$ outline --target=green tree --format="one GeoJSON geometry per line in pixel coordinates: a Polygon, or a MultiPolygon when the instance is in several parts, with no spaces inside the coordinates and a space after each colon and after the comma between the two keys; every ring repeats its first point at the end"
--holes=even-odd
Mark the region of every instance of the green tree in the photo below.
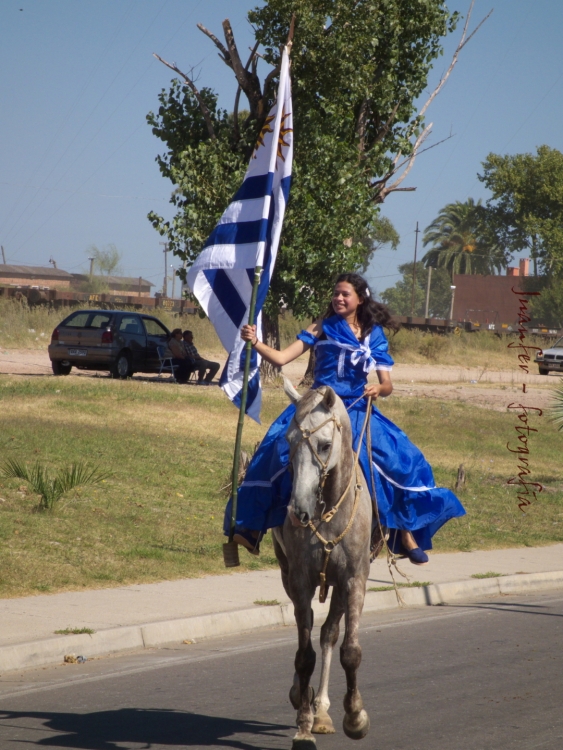
{"type": "Polygon", "coordinates": [[[93,244],[87,251],[88,256],[94,259],[94,269],[98,270],[100,274],[107,276],[121,272],[120,263],[122,256],[114,244],[110,244],[101,250],[93,244]]]}
{"type": "Polygon", "coordinates": [[[382,216],[378,216],[370,226],[368,227],[364,236],[359,238],[365,249],[365,255],[360,264],[356,270],[361,273],[365,273],[368,269],[374,253],[383,247],[390,246],[392,250],[396,250],[400,241],[400,237],[391,221],[386,217],[382,216]]]}
{"type": "Polygon", "coordinates": [[[477,176],[493,194],[487,202],[486,219],[491,230],[496,236],[499,244],[511,253],[528,250],[534,264],[534,274],[542,273],[556,275],[563,271],[563,153],[542,144],[537,150],[536,155],[529,153],[502,156],[491,153],[483,163],[483,173],[477,176]]]}
{"type": "Polygon", "coordinates": [[[447,268],[452,279],[454,274],[492,274],[506,267],[508,260],[505,253],[493,234],[488,231],[488,226],[483,220],[483,210],[480,199],[477,203],[470,197],[466,202],[457,201],[446,205],[440,211],[436,219],[424,231],[423,246],[432,246],[423,258],[426,267],[447,268]]]}
{"type": "MultiPolygon", "coordinates": [[[[382,292],[380,296],[383,302],[388,305],[393,314],[411,316],[413,268],[414,263],[410,262],[399,266],[398,270],[404,277],[394,285],[382,292]]],[[[451,302],[450,275],[446,268],[432,269],[429,305],[429,317],[448,318],[451,302]]],[[[420,260],[416,265],[415,293],[414,306],[414,316],[424,316],[428,275],[429,271],[420,260]]]]}
{"type": "Polygon", "coordinates": [[[218,107],[216,94],[208,88],[197,89],[193,80],[174,64],[168,64],[179,76],[168,91],[161,91],[159,111],[146,117],[155,134],[168,148],[157,160],[162,173],[175,185],[171,200],[177,213],[170,222],[153,212],[148,217],[159,233],[166,236],[174,253],[191,264],[243,178],[250,154],[275,95],[281,45],[286,41],[290,18],[296,14],[292,59],[295,152],[293,182],[277,263],[265,311],[274,320],[282,303],[300,317],[316,316],[323,310],[336,272],[363,267],[366,259],[366,238],[378,223],[378,206],[397,185],[387,186],[402,154],[407,160],[422,138],[423,124],[413,105],[423,91],[433,61],[441,52],[441,38],[455,27],[458,13],[450,14],[444,0],[374,0],[368,4],[352,0],[272,0],[249,14],[257,42],[245,66],[241,60],[229,22],[224,21],[225,44],[200,25],[217,47],[224,62],[234,71],[238,87],[231,113],[218,107]],[[260,58],[270,67],[261,82],[257,71],[260,58]],[[248,100],[248,113],[238,111],[241,91],[248,100]]]}
{"type": "Polygon", "coordinates": [[[531,291],[540,291],[540,296],[530,297],[529,308],[533,319],[536,323],[552,327],[563,328],[563,276],[548,275],[541,277],[532,277],[526,281],[526,290],[531,291]]]}

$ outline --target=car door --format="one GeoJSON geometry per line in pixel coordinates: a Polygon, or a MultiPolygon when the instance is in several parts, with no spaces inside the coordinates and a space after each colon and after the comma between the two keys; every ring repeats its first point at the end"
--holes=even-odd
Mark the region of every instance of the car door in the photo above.
{"type": "Polygon", "coordinates": [[[126,348],[130,350],[132,357],[132,366],[134,371],[143,371],[146,364],[146,347],[147,337],[139,315],[135,313],[123,313],[117,326],[117,335],[119,338],[121,348],[126,348]]]}
{"type": "Polygon", "coordinates": [[[162,345],[166,347],[170,336],[168,329],[157,319],[149,316],[142,316],[142,320],[146,333],[147,338],[146,349],[146,371],[154,371],[158,372],[160,368],[160,360],[158,354],[157,347],[162,345]]]}

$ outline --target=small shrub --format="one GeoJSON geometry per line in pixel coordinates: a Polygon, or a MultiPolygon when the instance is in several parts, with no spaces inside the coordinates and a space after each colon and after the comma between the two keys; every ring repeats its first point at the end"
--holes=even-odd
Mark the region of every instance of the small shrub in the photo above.
{"type": "Polygon", "coordinates": [[[428,359],[433,360],[437,360],[439,356],[449,345],[449,341],[447,337],[443,335],[429,334],[425,334],[419,344],[419,352],[428,359]]]}
{"type": "Polygon", "coordinates": [[[55,477],[51,477],[47,469],[37,461],[31,468],[14,459],[9,459],[0,471],[7,478],[17,478],[27,482],[33,492],[40,496],[39,510],[52,510],[63,495],[75,488],[82,486],[97,484],[110,477],[112,473],[100,471],[97,467],[91,467],[82,462],[73,463],[70,467],[62,469],[55,477]]]}

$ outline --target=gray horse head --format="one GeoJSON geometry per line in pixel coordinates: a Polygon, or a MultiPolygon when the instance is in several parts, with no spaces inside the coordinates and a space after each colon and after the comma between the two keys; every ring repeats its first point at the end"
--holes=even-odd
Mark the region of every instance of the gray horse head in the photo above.
{"type": "Polygon", "coordinates": [[[285,391],[296,406],[296,411],[286,433],[286,438],[290,446],[291,468],[293,475],[293,482],[291,498],[288,510],[289,517],[294,525],[306,526],[316,515],[317,503],[322,500],[326,501],[323,489],[330,476],[336,471],[349,475],[352,466],[342,467],[343,443],[351,445],[351,429],[348,415],[342,402],[328,385],[308,392],[302,397],[286,379],[285,391]]]}

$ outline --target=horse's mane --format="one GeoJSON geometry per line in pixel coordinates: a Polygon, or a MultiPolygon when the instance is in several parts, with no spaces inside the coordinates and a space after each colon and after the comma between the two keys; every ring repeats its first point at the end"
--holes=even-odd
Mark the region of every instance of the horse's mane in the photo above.
{"type": "Polygon", "coordinates": [[[315,406],[322,401],[325,391],[324,387],[323,390],[311,389],[306,392],[296,405],[296,412],[295,417],[300,422],[306,415],[310,413],[315,406]]]}

